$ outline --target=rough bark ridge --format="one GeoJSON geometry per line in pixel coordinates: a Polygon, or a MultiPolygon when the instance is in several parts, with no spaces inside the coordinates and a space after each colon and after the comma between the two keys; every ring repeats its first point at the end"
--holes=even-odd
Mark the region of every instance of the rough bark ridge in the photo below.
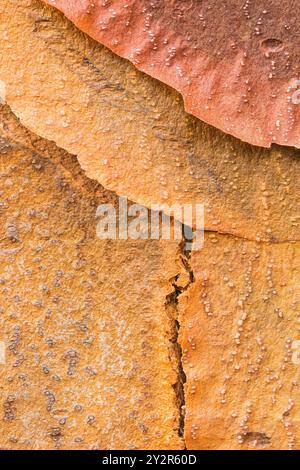
{"type": "Polygon", "coordinates": [[[182,356],[183,358],[181,343],[180,345],[179,338],[181,325],[180,324],[180,319],[179,302],[180,296],[188,290],[194,281],[194,277],[190,265],[190,259],[191,253],[186,250],[186,241],[183,237],[180,247],[179,258],[182,270],[173,278],[172,284],[174,289],[167,297],[166,302],[166,312],[171,319],[173,328],[171,330],[171,341],[177,362],[178,378],[174,386],[175,391],[177,398],[177,404],[179,412],[179,435],[185,438],[185,421],[186,407],[185,392],[186,376],[183,365],[182,356]]]}

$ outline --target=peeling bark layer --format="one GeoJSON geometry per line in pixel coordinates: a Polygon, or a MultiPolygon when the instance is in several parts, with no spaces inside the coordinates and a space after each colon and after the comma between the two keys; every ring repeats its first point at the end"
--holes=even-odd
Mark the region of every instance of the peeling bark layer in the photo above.
{"type": "Polygon", "coordinates": [[[204,249],[192,255],[191,264],[195,283],[179,298],[181,317],[180,340],[183,352],[183,365],[187,378],[186,389],[186,406],[185,437],[187,449],[299,449],[300,445],[300,377],[299,373],[300,355],[299,275],[300,255],[299,244],[286,243],[274,245],[244,241],[225,235],[207,234],[204,249]]]}
{"type": "Polygon", "coordinates": [[[183,407],[182,387],[184,382],[178,337],[178,307],[181,315],[180,336],[186,382],[185,440],[187,448],[299,448],[299,326],[297,285],[299,257],[299,152],[288,148],[258,149],[225,135],[185,113],[178,93],[145,75],[79,31],[59,13],[35,0],[2,0],[0,7],[0,95],[34,134],[21,127],[7,108],[1,108],[0,131],[1,188],[0,269],[0,376],[3,426],[0,431],[0,446],[7,448],[151,448],[182,449],[183,407]],[[182,264],[174,261],[183,254],[177,245],[166,242],[99,241],[95,236],[95,209],[101,201],[117,204],[115,195],[84,176],[74,157],[60,149],[51,140],[77,157],[86,174],[113,191],[144,204],[205,203],[207,238],[203,252],[195,253],[181,276],[182,264]]]}
{"type": "Polygon", "coordinates": [[[57,11],[35,0],[3,0],[0,6],[0,78],[5,85],[7,101],[15,113],[27,127],[77,156],[87,175],[97,180],[105,187],[149,207],[151,204],[204,203],[206,208],[205,221],[206,229],[233,234],[251,239],[269,240],[273,242],[299,239],[299,224],[297,208],[299,204],[299,154],[296,150],[276,147],[271,150],[257,149],[223,134],[185,113],[179,95],[164,85],[140,73],[131,65],[81,33],[57,11]]]}
{"type": "Polygon", "coordinates": [[[181,271],[176,262],[179,249],[175,242],[149,241],[109,241],[96,238],[96,206],[101,203],[117,204],[116,197],[85,177],[76,160],[50,143],[32,134],[21,127],[8,109],[1,107],[0,112],[0,389],[0,448],[5,449],[178,449],[184,447],[179,433],[180,420],[176,389],[178,378],[178,362],[172,341],[175,318],[167,315],[165,300],[173,290],[172,279],[181,271]]]}
{"type": "Polygon", "coordinates": [[[184,97],[186,109],[206,122],[249,143],[268,147],[273,143],[300,147],[300,106],[292,98],[300,84],[300,68],[299,25],[300,9],[299,0],[268,1],[220,0],[174,0],[170,1],[158,0],[153,1],[143,0],[43,0],[58,8],[81,29],[120,55],[130,60],[139,69],[177,89],[184,97]]]}

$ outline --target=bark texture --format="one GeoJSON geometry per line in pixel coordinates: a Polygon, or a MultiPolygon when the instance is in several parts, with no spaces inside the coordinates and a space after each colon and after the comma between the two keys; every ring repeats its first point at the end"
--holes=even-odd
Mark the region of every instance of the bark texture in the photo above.
{"type": "Polygon", "coordinates": [[[162,449],[198,449],[299,448],[299,237],[299,150],[285,147],[258,148],[239,141],[185,113],[180,94],[150,77],[81,32],[59,12],[37,0],[2,0],[0,6],[0,99],[8,104],[0,107],[0,383],[2,410],[0,446],[7,449],[47,448],[162,449]],[[117,205],[117,194],[148,206],[168,204],[205,203],[205,248],[189,257],[180,243],[167,241],[104,241],[96,238],[96,206],[105,201],[117,205]]]}

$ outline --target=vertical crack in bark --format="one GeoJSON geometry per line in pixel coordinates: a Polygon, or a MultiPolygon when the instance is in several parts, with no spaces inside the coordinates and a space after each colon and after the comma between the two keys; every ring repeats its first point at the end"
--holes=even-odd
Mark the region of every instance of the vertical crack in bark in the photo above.
{"type": "Polygon", "coordinates": [[[186,377],[183,366],[182,359],[182,351],[179,339],[180,327],[178,303],[180,295],[187,290],[194,281],[194,276],[190,264],[190,260],[191,252],[186,250],[186,240],[183,240],[179,247],[179,261],[182,269],[171,281],[174,290],[166,296],[166,309],[170,322],[170,335],[169,339],[171,344],[170,353],[171,361],[174,365],[177,375],[177,379],[173,386],[176,398],[176,402],[179,412],[178,433],[180,437],[184,438],[185,412],[185,389],[186,377]]]}

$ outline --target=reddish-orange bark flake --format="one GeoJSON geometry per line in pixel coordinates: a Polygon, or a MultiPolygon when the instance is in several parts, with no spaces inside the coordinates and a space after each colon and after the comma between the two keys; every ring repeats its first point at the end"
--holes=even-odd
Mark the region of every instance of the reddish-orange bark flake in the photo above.
{"type": "Polygon", "coordinates": [[[299,32],[300,3],[296,0],[270,1],[260,0],[226,0],[222,2],[218,0],[152,0],[43,0],[59,9],[82,30],[121,56],[130,60],[139,69],[175,88],[183,95],[187,111],[212,125],[249,143],[267,147],[274,143],[300,147],[300,105],[299,32]]]}

